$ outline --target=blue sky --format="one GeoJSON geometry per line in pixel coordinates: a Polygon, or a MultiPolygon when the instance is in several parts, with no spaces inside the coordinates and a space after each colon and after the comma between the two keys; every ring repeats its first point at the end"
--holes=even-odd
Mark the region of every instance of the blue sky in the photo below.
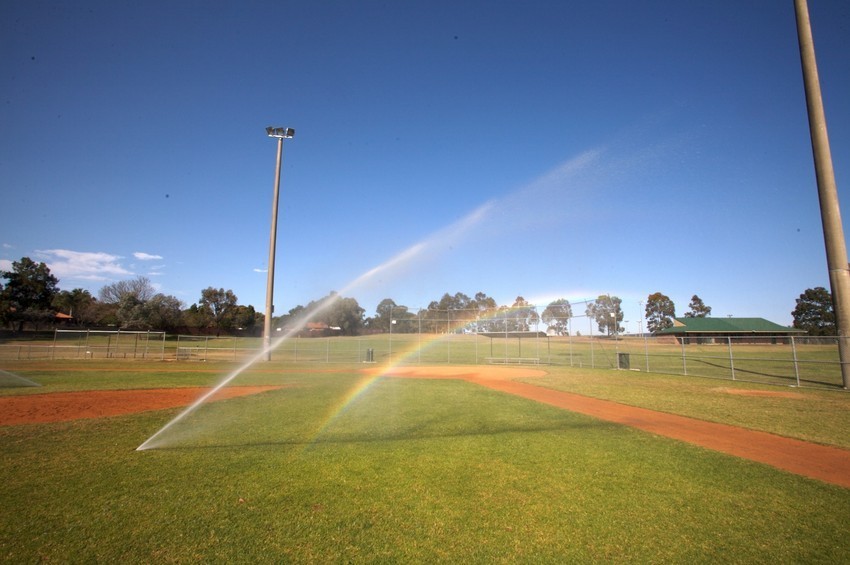
{"type": "MultiPolygon", "coordinates": [[[[269,125],[294,127],[297,135],[284,146],[275,294],[277,315],[334,291],[356,298],[370,315],[383,297],[416,309],[445,294],[484,292],[506,305],[520,295],[543,306],[557,297],[576,301],[606,293],[621,297],[629,330],[640,320],[639,302],[655,291],[669,295],[682,316],[695,293],[719,316],[758,316],[789,325],[796,298],[807,288],[828,285],[792,3],[768,0],[740,2],[429,2],[3,2],[0,6],[0,196],[0,269],[23,256],[46,262],[64,289],[89,289],[141,275],[189,306],[209,286],[233,290],[241,303],[263,310],[276,144],[263,131],[269,125]]],[[[850,158],[850,4],[837,0],[809,1],[836,175],[846,223],[850,201],[845,195],[850,158]]]]}

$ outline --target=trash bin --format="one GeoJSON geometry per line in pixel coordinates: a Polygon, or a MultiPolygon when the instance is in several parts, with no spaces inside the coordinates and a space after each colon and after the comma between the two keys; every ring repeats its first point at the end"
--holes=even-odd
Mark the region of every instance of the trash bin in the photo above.
{"type": "Polygon", "coordinates": [[[630,353],[618,353],[618,369],[626,369],[626,370],[630,369],[630,353]]]}

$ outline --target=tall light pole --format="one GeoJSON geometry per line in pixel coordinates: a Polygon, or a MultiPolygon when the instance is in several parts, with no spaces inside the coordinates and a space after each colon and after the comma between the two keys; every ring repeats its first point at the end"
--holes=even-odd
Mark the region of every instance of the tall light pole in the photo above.
{"type": "Polygon", "coordinates": [[[273,295],[276,245],[278,210],[280,178],[283,148],[283,140],[293,138],[295,130],[291,128],[275,127],[267,127],[266,132],[269,137],[277,138],[277,153],[272,210],[267,282],[263,342],[266,361],[271,361],[271,330],[273,311],[273,295]]]}
{"type": "Polygon", "coordinates": [[[832,297],[838,332],[838,345],[843,387],[850,388],[850,304],[850,270],[848,266],[848,258],[830,149],[807,3],[805,0],[795,0],[795,11],[811,139],[818,191],[832,297]]]}

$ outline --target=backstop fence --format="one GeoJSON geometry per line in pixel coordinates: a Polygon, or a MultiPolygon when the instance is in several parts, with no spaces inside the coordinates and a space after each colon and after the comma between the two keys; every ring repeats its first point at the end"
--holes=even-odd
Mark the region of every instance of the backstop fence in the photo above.
{"type": "Polygon", "coordinates": [[[104,358],[165,360],[166,351],[165,344],[166,333],[161,331],[79,330],[56,329],[51,341],[40,339],[16,340],[0,345],[0,359],[89,359],[104,358]]]}

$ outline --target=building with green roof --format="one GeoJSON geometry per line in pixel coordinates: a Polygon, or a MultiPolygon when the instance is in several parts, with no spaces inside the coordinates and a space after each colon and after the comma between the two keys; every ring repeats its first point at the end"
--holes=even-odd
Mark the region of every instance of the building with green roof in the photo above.
{"type": "Polygon", "coordinates": [[[672,336],[684,344],[693,343],[726,343],[730,337],[734,339],[739,343],[787,343],[791,336],[806,335],[805,331],[777,324],[762,318],[738,318],[685,317],[673,319],[673,326],[657,332],[659,336],[672,336]]]}

